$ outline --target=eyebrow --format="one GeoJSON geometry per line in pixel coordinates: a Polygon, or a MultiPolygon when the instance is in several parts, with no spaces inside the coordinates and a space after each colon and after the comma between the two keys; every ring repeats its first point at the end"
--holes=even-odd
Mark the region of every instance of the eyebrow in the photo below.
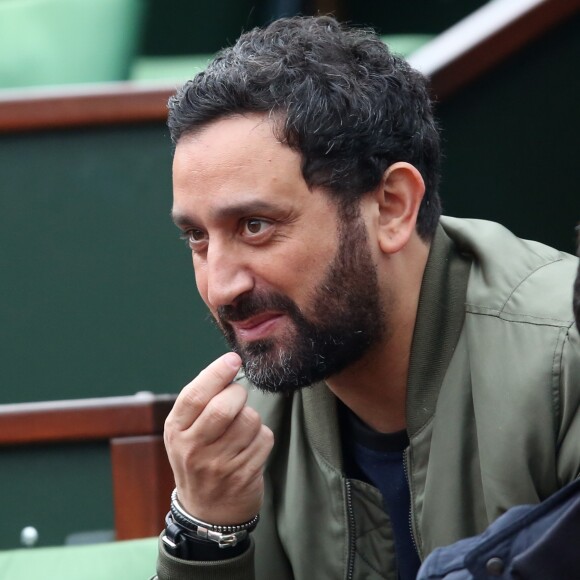
{"type": "MultiPolygon", "coordinates": [[[[274,204],[261,200],[250,200],[229,204],[211,210],[210,214],[211,218],[217,221],[225,220],[241,216],[249,216],[265,212],[280,212],[281,208],[278,204],[274,204]]],[[[198,220],[193,216],[187,214],[172,210],[171,215],[172,219],[176,226],[181,228],[198,224],[198,220]]]]}
{"type": "Polygon", "coordinates": [[[173,210],[172,209],[171,214],[172,220],[178,228],[182,228],[195,225],[194,221],[190,217],[185,214],[179,213],[173,210]]]}

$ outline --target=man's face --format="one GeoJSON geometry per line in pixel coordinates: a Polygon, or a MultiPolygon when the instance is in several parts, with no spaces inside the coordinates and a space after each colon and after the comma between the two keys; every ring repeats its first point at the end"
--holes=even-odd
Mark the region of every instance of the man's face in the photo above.
{"type": "Polygon", "coordinates": [[[323,191],[309,190],[301,175],[299,155],[275,140],[270,123],[261,116],[251,115],[217,121],[195,136],[184,136],[177,145],[174,161],[174,219],[185,235],[192,250],[197,285],[201,295],[233,349],[241,354],[247,377],[261,389],[273,391],[291,391],[337,373],[359,358],[383,336],[385,320],[378,288],[377,277],[363,219],[356,214],[346,219],[323,191]]]}

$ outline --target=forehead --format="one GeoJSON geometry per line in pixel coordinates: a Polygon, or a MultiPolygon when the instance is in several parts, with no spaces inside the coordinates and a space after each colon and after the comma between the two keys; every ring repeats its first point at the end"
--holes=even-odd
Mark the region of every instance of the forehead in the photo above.
{"type": "Polygon", "coordinates": [[[263,199],[271,203],[311,203],[322,196],[328,202],[326,194],[309,189],[302,176],[300,155],[278,140],[274,134],[272,121],[263,115],[252,114],[221,119],[209,125],[196,134],[182,136],[176,147],[173,165],[174,213],[184,213],[210,211],[217,206],[247,200],[263,199]]]}
{"type": "Polygon", "coordinates": [[[174,184],[179,186],[182,178],[187,180],[199,178],[220,180],[230,171],[243,171],[245,176],[263,172],[270,167],[274,167],[279,171],[284,170],[284,174],[295,174],[300,171],[300,162],[299,155],[277,140],[273,131],[273,124],[266,116],[254,114],[243,116],[239,115],[215,121],[194,134],[186,134],[181,138],[176,147],[173,164],[174,184]]]}

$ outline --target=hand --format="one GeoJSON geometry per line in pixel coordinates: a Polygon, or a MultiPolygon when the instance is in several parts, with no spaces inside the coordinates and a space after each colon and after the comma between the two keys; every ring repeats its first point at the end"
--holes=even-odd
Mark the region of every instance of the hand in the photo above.
{"type": "Polygon", "coordinates": [[[218,525],[232,525],[246,522],[258,513],[262,505],[264,488],[263,477],[263,467],[273,446],[274,438],[270,429],[263,425],[257,412],[246,405],[247,393],[241,385],[232,382],[241,365],[240,357],[234,353],[227,353],[212,363],[181,391],[172,410],[166,419],[164,436],[166,448],[175,479],[179,501],[187,512],[199,519],[218,525]]]}

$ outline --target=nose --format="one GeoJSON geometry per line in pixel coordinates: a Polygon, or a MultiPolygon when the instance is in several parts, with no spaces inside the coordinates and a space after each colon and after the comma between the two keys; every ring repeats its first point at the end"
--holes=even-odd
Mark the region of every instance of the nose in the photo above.
{"type": "MultiPolygon", "coordinates": [[[[241,295],[253,289],[254,279],[250,267],[234,249],[228,246],[210,243],[207,251],[205,267],[205,280],[201,282],[205,284],[206,302],[211,309],[231,304],[241,295]]],[[[198,277],[198,288],[200,281],[198,277]]],[[[203,293],[201,287],[199,291],[203,293]]]]}

